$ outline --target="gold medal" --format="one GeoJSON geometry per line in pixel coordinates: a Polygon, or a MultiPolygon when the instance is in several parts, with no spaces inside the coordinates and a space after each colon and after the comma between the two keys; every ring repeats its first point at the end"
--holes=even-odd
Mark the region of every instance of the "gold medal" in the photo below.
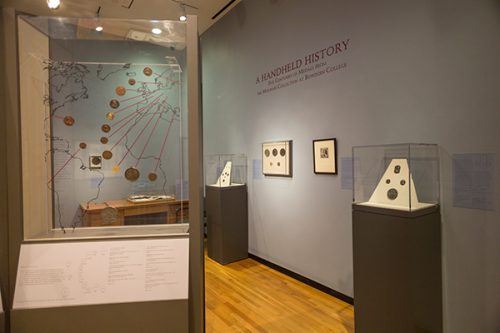
{"type": "Polygon", "coordinates": [[[149,67],[145,67],[143,70],[144,75],[149,76],[151,76],[153,72],[151,68],[149,67]]]}
{"type": "Polygon", "coordinates": [[[81,142],[79,145],[80,149],[86,149],[87,145],[85,142],[81,142]]]}
{"type": "Polygon", "coordinates": [[[153,172],[150,172],[148,175],[148,179],[153,182],[154,181],[157,179],[157,174],[153,172]]]}
{"type": "Polygon", "coordinates": [[[135,85],[136,81],[135,79],[131,78],[128,80],[129,85],[135,85]]]}
{"type": "Polygon", "coordinates": [[[114,115],[113,112],[109,112],[106,114],[106,118],[109,120],[113,120],[114,119],[114,115]]]}
{"type": "Polygon", "coordinates": [[[108,142],[108,138],[106,137],[102,137],[101,136],[100,141],[102,144],[107,144],[108,142]]]}

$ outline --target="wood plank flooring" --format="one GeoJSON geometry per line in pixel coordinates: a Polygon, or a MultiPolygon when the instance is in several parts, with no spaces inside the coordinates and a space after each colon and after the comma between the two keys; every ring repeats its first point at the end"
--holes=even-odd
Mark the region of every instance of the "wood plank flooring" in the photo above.
{"type": "Polygon", "coordinates": [[[240,332],[279,333],[285,332],[302,333],[327,332],[354,333],[354,313],[353,306],[291,278],[253,260],[249,259],[223,266],[205,256],[206,298],[206,333],[240,332]]]}

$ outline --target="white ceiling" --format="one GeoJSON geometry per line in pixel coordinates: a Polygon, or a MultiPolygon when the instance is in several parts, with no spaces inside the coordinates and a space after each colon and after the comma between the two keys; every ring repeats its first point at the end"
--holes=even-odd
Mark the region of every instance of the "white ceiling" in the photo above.
{"type": "Polygon", "coordinates": [[[215,19],[211,18],[224,7],[231,0],[176,0],[177,2],[170,0],[61,0],[62,6],[56,10],[49,10],[46,4],[46,0],[0,0],[1,7],[12,7],[20,11],[30,14],[44,16],[90,17],[95,17],[99,6],[101,7],[100,13],[100,17],[109,18],[144,19],[171,20],[177,20],[181,12],[179,1],[187,4],[186,9],[187,14],[197,15],[200,35],[242,0],[237,0],[215,19]],[[130,9],[124,8],[132,2],[130,9]],[[197,9],[190,8],[189,6],[197,7],[197,9]]]}

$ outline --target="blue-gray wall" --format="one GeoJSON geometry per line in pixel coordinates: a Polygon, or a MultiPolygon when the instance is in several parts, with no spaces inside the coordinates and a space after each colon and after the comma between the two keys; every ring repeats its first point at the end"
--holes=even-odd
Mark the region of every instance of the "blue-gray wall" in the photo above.
{"type": "MultiPolygon", "coordinates": [[[[491,0],[427,0],[423,1],[397,0],[366,1],[316,0],[252,0],[243,2],[202,35],[203,94],[205,154],[246,153],[249,161],[249,252],[282,266],[348,295],[353,296],[351,213],[352,192],[342,187],[342,172],[337,176],[315,175],[312,170],[312,139],[337,137],[339,158],[351,156],[351,146],[410,142],[438,143],[441,150],[441,187],[443,223],[443,284],[446,332],[500,333],[500,201],[498,195],[493,198],[493,210],[458,208],[453,205],[452,157],[458,153],[500,153],[500,2],[491,0]],[[262,74],[349,38],[347,50],[325,59],[328,66],[346,63],[345,68],[259,95],[262,90],[274,86],[255,82],[262,74]],[[294,142],[293,179],[259,177],[262,142],[292,138],[294,142]]],[[[500,193],[499,169],[493,165],[494,191],[500,193]]]]}

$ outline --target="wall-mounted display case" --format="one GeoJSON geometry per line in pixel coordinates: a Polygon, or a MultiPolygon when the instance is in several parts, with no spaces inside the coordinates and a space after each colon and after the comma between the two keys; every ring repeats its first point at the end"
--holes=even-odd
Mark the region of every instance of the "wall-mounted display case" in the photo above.
{"type": "Polygon", "coordinates": [[[440,200],[439,165],[439,155],[438,146],[434,144],[401,144],[353,147],[353,200],[355,204],[383,208],[406,211],[410,212],[431,207],[439,204],[440,200]]]}
{"type": "Polygon", "coordinates": [[[216,155],[209,155],[205,156],[205,186],[225,187],[243,185],[247,183],[247,157],[243,154],[220,154],[216,155]]]}

